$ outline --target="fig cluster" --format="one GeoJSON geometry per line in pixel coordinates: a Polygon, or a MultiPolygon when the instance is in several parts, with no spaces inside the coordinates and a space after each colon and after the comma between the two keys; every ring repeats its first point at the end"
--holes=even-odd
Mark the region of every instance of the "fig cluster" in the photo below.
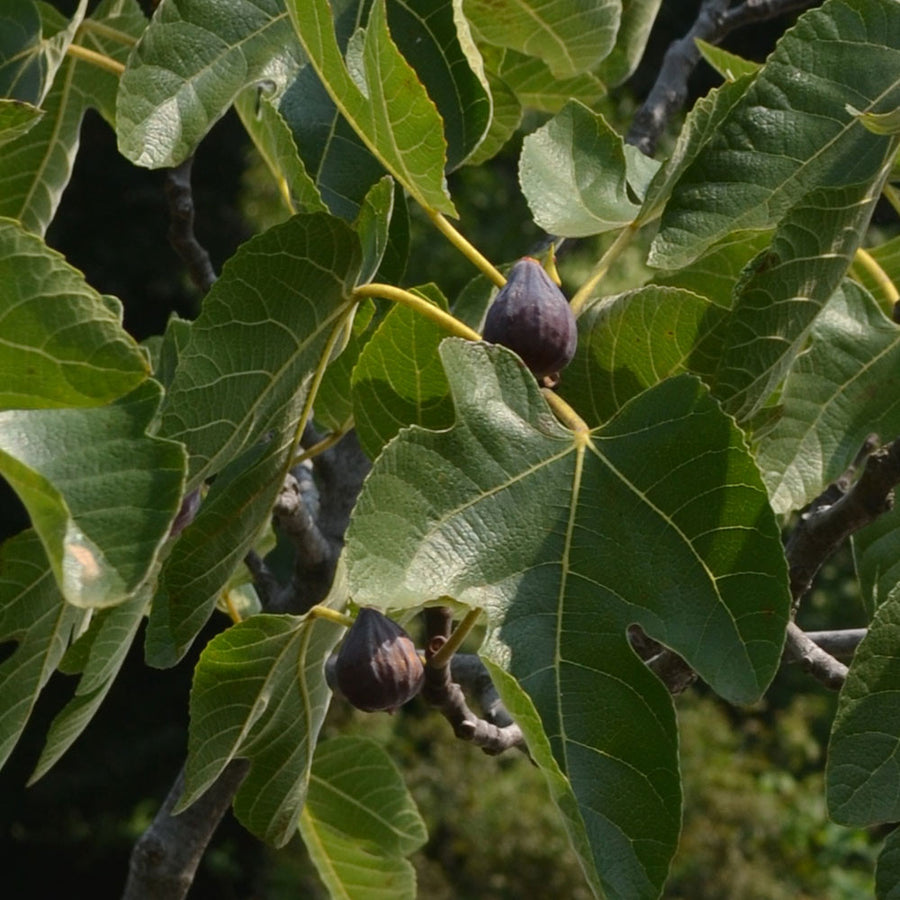
{"type": "Polygon", "coordinates": [[[501,288],[488,311],[483,330],[483,338],[487,341],[500,344],[516,352],[537,378],[554,377],[571,362],[577,346],[577,325],[568,301],[537,260],[525,256],[514,264],[509,273],[506,284],[501,288]]]}
{"type": "Polygon", "coordinates": [[[407,702],[420,691],[425,677],[424,666],[411,639],[402,627],[375,609],[366,607],[361,609],[346,636],[336,659],[335,674],[338,687],[352,705],[364,711],[395,710],[407,702]]]}

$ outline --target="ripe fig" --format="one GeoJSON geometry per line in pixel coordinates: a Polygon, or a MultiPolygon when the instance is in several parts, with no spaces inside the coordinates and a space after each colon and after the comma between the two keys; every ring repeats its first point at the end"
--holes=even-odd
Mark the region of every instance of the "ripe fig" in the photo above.
{"type": "Polygon", "coordinates": [[[537,260],[526,256],[514,264],[509,273],[506,284],[501,288],[488,311],[483,331],[485,341],[504,345],[518,354],[529,368],[539,379],[557,374],[571,362],[577,345],[577,327],[575,318],[565,297],[537,260]]]}
{"type": "Polygon", "coordinates": [[[425,677],[424,666],[417,653],[413,642],[403,628],[374,608],[362,608],[346,636],[337,657],[335,672],[338,687],[353,706],[368,712],[383,710],[393,711],[403,705],[420,691],[425,677]]]}

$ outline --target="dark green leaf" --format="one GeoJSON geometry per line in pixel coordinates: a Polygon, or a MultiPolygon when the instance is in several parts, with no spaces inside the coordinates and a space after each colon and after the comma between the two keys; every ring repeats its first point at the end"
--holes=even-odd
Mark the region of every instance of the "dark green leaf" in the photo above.
{"type": "Polygon", "coordinates": [[[487,659],[510,672],[533,699],[561,772],[569,778],[604,887],[611,897],[657,897],[677,838],[680,817],[674,717],[667,692],[631,651],[625,633],[633,621],[684,657],[713,688],[732,701],[745,702],[759,696],[778,666],[789,603],[785,565],[778,530],[759,475],[740,433],[695,379],[674,377],[635,397],[606,426],[580,438],[555,422],[532,375],[505,349],[450,339],[440,349],[456,406],[456,424],[445,432],[405,429],[381,454],[364,486],[346,537],[351,594],[359,604],[413,606],[442,597],[484,608],[488,616],[487,659]]]}

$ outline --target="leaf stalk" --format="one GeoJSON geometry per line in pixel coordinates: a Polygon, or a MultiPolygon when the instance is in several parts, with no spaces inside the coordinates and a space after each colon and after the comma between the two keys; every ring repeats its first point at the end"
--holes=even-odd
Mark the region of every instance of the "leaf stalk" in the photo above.
{"type": "Polygon", "coordinates": [[[86,48],[78,44],[70,43],[67,49],[67,54],[73,57],[90,63],[117,76],[121,76],[124,72],[126,66],[116,60],[104,54],[86,48]]]}
{"type": "Polygon", "coordinates": [[[570,302],[573,314],[577,317],[581,312],[585,304],[592,296],[599,283],[603,279],[613,263],[629,244],[637,230],[635,223],[631,223],[620,232],[610,246],[606,250],[588,278],[575,293],[570,302]]]}
{"type": "Polygon", "coordinates": [[[490,280],[497,286],[501,287],[506,283],[506,279],[498,269],[446,219],[444,215],[425,206],[425,211],[429,218],[438,230],[490,280]]]}
{"type": "Polygon", "coordinates": [[[468,635],[478,620],[482,612],[480,606],[469,610],[463,619],[433,656],[426,663],[433,668],[441,669],[449,665],[451,659],[468,635]]]}
{"type": "Polygon", "coordinates": [[[474,341],[481,341],[481,335],[464,323],[421,297],[407,290],[389,284],[372,283],[356,288],[353,293],[355,298],[369,297],[386,299],[410,307],[418,313],[436,323],[453,335],[474,341]]]}

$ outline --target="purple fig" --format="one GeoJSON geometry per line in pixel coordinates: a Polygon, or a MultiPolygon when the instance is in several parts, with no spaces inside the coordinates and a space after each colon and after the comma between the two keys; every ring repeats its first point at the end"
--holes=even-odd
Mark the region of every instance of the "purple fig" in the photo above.
{"type": "Polygon", "coordinates": [[[403,705],[420,691],[425,677],[424,667],[413,642],[403,628],[374,608],[362,608],[348,632],[337,656],[335,672],[338,687],[352,705],[367,712],[383,710],[393,711],[403,705]]]}
{"type": "Polygon", "coordinates": [[[571,362],[577,345],[577,327],[575,318],[565,297],[537,260],[525,256],[514,264],[509,273],[506,284],[501,288],[488,311],[483,332],[483,340],[504,345],[518,354],[529,368],[539,379],[557,374],[571,362]]]}

